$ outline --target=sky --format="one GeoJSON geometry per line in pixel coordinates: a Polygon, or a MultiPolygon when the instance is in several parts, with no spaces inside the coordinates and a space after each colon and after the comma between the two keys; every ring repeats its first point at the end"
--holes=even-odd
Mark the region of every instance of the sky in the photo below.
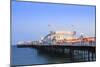
{"type": "Polygon", "coordinates": [[[80,35],[80,33],[84,33],[85,36],[94,36],[95,34],[95,6],[85,6],[79,5],[63,4],[58,4],[44,3],[28,2],[20,2],[12,1],[12,23],[11,21],[12,29],[12,43],[13,45],[17,44],[18,41],[31,41],[38,40],[42,37],[47,35],[49,32],[50,31],[62,31],[60,30],[67,31],[76,31],[77,37],[81,36],[80,35]]]}

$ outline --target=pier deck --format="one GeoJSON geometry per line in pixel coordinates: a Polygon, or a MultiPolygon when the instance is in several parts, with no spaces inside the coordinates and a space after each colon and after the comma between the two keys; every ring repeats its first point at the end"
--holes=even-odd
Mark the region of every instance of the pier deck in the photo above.
{"type": "Polygon", "coordinates": [[[63,49],[67,49],[80,50],[86,50],[94,52],[96,51],[96,46],[92,45],[86,45],[88,46],[84,45],[18,45],[18,47],[29,47],[36,48],[41,49],[39,48],[44,49],[42,48],[47,49],[45,48],[50,49],[54,48],[57,49],[62,48],[63,49]]]}

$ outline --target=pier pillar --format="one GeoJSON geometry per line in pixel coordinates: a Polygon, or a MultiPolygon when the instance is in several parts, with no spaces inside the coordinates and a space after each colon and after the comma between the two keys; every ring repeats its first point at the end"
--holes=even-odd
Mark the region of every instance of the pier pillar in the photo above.
{"type": "Polygon", "coordinates": [[[95,53],[91,52],[91,56],[92,62],[94,59],[94,54],[95,53]]]}
{"type": "Polygon", "coordinates": [[[69,53],[73,62],[74,62],[74,49],[70,48],[70,52],[69,53]]]}
{"type": "Polygon", "coordinates": [[[88,61],[90,61],[91,55],[90,56],[90,51],[88,51],[88,61]]]}
{"type": "Polygon", "coordinates": [[[62,48],[62,52],[64,55],[64,50],[66,49],[62,48]]]}

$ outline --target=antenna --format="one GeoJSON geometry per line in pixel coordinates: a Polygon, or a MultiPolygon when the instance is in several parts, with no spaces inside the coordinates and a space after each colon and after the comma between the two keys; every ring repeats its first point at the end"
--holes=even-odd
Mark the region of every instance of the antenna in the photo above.
{"type": "Polygon", "coordinates": [[[74,30],[75,28],[73,24],[70,26],[72,27],[73,35],[76,35],[76,31],[74,30]]]}
{"type": "Polygon", "coordinates": [[[50,32],[53,32],[51,31],[55,30],[54,26],[53,26],[50,24],[48,24],[49,29],[50,27],[50,32]]]}

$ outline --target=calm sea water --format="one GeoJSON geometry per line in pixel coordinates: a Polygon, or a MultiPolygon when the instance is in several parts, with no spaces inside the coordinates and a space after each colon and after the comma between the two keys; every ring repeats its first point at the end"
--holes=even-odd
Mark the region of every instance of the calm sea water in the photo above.
{"type": "MultiPolygon", "coordinates": [[[[11,49],[11,65],[28,65],[41,64],[45,64],[60,63],[68,63],[75,62],[88,61],[87,59],[88,57],[87,58],[87,53],[86,51],[83,56],[83,52],[82,54],[81,50],[77,56],[77,50],[76,53],[74,56],[74,59],[72,56],[64,54],[55,54],[45,53],[42,51],[38,51],[37,49],[31,48],[19,48],[16,46],[12,46],[11,49]]],[[[94,59],[95,61],[95,56],[94,59]]]]}

